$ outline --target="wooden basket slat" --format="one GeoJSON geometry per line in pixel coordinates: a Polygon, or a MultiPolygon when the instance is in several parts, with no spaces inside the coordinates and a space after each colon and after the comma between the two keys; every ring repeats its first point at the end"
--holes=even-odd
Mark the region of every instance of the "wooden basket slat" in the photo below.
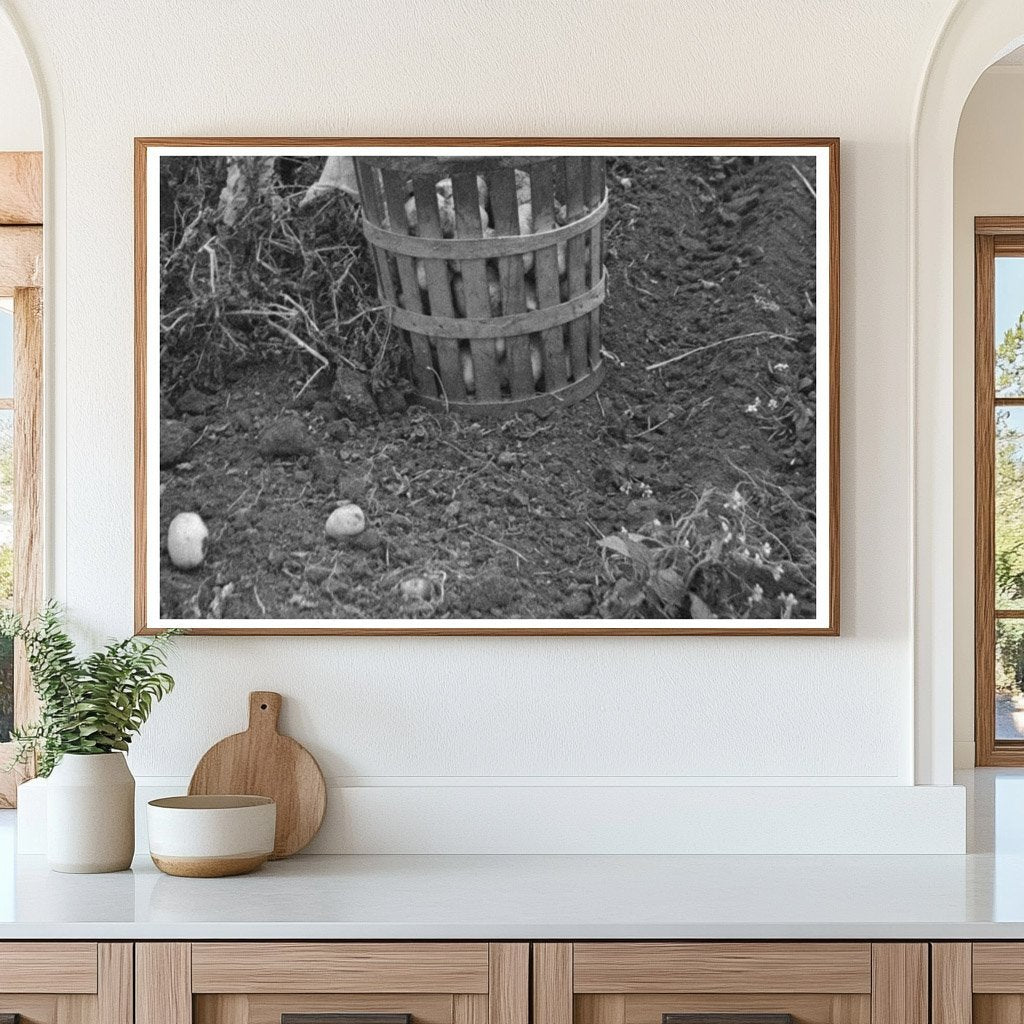
{"type": "MultiPolygon", "coordinates": [[[[383,171],[382,178],[384,187],[385,203],[392,229],[396,231],[407,231],[408,227],[405,206],[407,192],[405,176],[391,171],[383,171]]],[[[414,356],[413,370],[416,387],[430,397],[437,395],[437,381],[433,372],[430,343],[427,336],[411,331],[409,337],[414,356]]],[[[422,313],[423,309],[413,257],[400,255],[395,257],[401,286],[400,305],[414,313],[422,313]]]]}
{"type": "MultiPolygon", "coordinates": [[[[496,230],[501,235],[520,234],[519,209],[517,199],[515,169],[501,168],[489,174],[490,201],[496,230]]],[[[535,391],[531,362],[528,335],[513,335],[506,338],[506,355],[510,395],[515,399],[531,396],[535,391]]],[[[527,311],[523,256],[513,255],[499,260],[502,314],[509,315],[527,311]]]]}
{"type": "MultiPolygon", "coordinates": [[[[384,204],[379,170],[359,157],[354,160],[363,211],[364,223],[382,224],[385,218],[384,204]]],[[[398,298],[398,287],[393,271],[391,256],[388,251],[371,245],[377,276],[379,292],[382,303],[392,312],[399,307],[398,298]]],[[[410,337],[408,332],[396,327],[399,343],[410,344],[410,337]]]]}
{"type": "MultiPolygon", "coordinates": [[[[371,223],[380,224],[384,221],[384,205],[380,185],[379,175],[374,167],[357,158],[356,168],[365,219],[371,223]]],[[[389,252],[372,246],[382,299],[391,306],[397,305],[398,289],[392,271],[389,252]]]]}
{"type": "MultiPolygon", "coordinates": [[[[539,165],[531,172],[531,190],[535,232],[551,229],[554,224],[554,168],[549,165],[539,165]]],[[[538,308],[543,309],[560,304],[560,288],[556,245],[538,250],[535,254],[534,269],[538,308]]],[[[563,328],[559,326],[542,331],[542,356],[545,386],[545,390],[551,391],[564,387],[567,382],[563,328]]]]}
{"type": "MultiPolygon", "coordinates": [[[[593,210],[602,206],[607,207],[605,156],[595,156],[588,159],[590,196],[589,203],[593,210]]],[[[589,282],[592,287],[603,276],[604,251],[604,222],[602,218],[589,230],[589,247],[590,263],[589,282]]],[[[600,326],[600,310],[596,308],[590,313],[589,348],[590,364],[595,367],[600,361],[601,355],[600,326]]]]}
{"type": "MultiPolygon", "coordinates": [[[[452,179],[456,237],[480,238],[483,230],[480,217],[480,197],[475,174],[455,174],[452,179]]],[[[488,339],[471,338],[470,342],[476,395],[483,401],[499,399],[502,395],[494,343],[488,339]]],[[[492,315],[485,260],[459,260],[465,298],[465,311],[467,318],[488,318],[492,315]]]]}
{"type": "MultiPolygon", "coordinates": [[[[566,208],[570,222],[586,213],[586,204],[589,197],[589,172],[586,166],[582,157],[567,157],[564,162],[566,169],[566,208]]],[[[568,241],[566,254],[568,293],[568,298],[573,298],[586,291],[585,236],[580,233],[568,241]]],[[[568,325],[573,379],[578,379],[588,372],[587,325],[583,317],[574,320],[568,325]]]]}
{"type": "Polygon", "coordinates": [[[380,182],[380,174],[375,166],[362,157],[356,157],[354,160],[363,211],[364,219],[375,225],[381,225],[384,221],[384,210],[383,199],[380,182]]]}
{"type": "Polygon", "coordinates": [[[569,165],[570,161],[579,158],[564,157],[556,163],[554,187],[554,206],[556,210],[560,206],[566,207],[568,201],[569,183],[568,185],[569,165]]]}
{"type": "MultiPolygon", "coordinates": [[[[459,401],[467,399],[460,361],[458,340],[431,335],[434,341],[442,389],[449,398],[459,401]]],[[[430,303],[431,315],[454,318],[455,314],[452,297],[447,261],[439,259],[424,259],[423,263],[430,303]]],[[[414,179],[414,193],[417,216],[417,229],[421,237],[441,237],[442,232],[437,203],[435,184],[431,178],[420,176],[414,179]]]]}

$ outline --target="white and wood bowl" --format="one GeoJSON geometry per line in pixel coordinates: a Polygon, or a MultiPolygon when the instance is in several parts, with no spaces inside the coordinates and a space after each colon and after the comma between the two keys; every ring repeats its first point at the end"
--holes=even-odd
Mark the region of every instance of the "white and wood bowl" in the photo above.
{"type": "Polygon", "coordinates": [[[148,803],[147,814],[151,858],[158,869],[170,875],[189,877],[223,877],[248,873],[260,867],[272,855],[275,840],[276,803],[268,797],[245,795],[197,795],[156,799],[148,803]]]}

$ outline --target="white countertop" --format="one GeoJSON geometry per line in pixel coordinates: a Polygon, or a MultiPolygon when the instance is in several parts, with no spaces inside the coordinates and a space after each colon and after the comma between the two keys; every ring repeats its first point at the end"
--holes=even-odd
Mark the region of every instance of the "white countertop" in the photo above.
{"type": "Polygon", "coordinates": [[[106,875],[61,875],[49,871],[42,856],[13,856],[13,814],[0,812],[0,938],[199,939],[821,939],[1024,939],[1024,773],[975,773],[968,780],[972,853],[964,856],[310,856],[269,864],[256,874],[230,879],[190,880],[161,875],[147,859],[137,858],[132,871],[106,875]]]}
{"type": "Polygon", "coordinates": [[[763,938],[1024,938],[1024,856],[945,856],[871,857],[472,856],[301,857],[268,865],[256,874],[233,879],[195,880],[167,877],[140,859],[133,871],[101,876],[54,875],[39,856],[20,859],[12,891],[0,896],[0,938],[223,939],[525,939],[650,938],[654,939],[763,938]]]}

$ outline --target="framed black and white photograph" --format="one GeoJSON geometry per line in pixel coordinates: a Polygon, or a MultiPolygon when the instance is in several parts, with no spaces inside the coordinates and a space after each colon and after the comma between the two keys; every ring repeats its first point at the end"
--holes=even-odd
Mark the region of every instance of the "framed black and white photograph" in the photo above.
{"type": "Polygon", "coordinates": [[[199,633],[838,634],[838,139],[137,139],[136,144],[136,626],[141,633],[179,626],[199,633]]]}

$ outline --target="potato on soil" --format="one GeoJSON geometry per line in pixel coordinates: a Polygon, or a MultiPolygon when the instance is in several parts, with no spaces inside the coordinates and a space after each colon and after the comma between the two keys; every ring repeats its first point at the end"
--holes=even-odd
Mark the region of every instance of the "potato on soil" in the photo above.
{"type": "Polygon", "coordinates": [[[428,601],[432,594],[432,583],[424,577],[415,577],[403,581],[400,585],[400,593],[403,601],[428,601]]]}
{"type": "Polygon", "coordinates": [[[196,513],[189,512],[176,515],[168,526],[167,545],[168,555],[172,563],[179,569],[190,570],[197,568],[204,560],[209,532],[202,518],[196,513]]]}
{"type": "Polygon", "coordinates": [[[365,528],[366,524],[364,512],[359,506],[353,503],[345,503],[336,508],[328,517],[325,527],[325,533],[332,540],[343,540],[359,535],[365,528]]]}

